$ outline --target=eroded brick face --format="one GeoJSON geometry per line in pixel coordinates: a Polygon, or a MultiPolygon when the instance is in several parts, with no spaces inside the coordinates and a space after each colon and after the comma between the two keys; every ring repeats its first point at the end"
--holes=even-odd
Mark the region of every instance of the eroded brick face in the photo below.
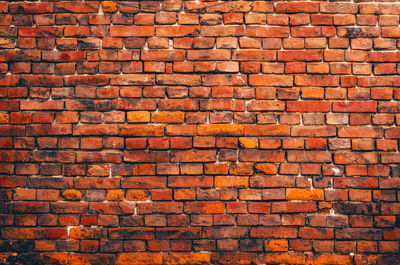
{"type": "Polygon", "coordinates": [[[260,1],[213,2],[205,1],[183,1],[188,10],[223,3],[200,11],[181,10],[181,1],[68,1],[45,1],[28,2],[0,1],[0,264],[369,264],[399,264],[400,216],[400,157],[399,153],[400,121],[400,48],[399,6],[396,2],[260,1]]]}

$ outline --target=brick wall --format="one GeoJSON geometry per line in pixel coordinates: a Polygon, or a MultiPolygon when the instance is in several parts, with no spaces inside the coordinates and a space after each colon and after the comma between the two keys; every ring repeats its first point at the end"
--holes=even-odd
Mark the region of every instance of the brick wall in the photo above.
{"type": "Polygon", "coordinates": [[[400,81],[399,24],[400,6],[397,2],[258,1],[214,2],[185,0],[186,11],[181,11],[181,1],[142,1],[140,13],[136,2],[80,1],[0,2],[0,187],[0,262],[7,264],[345,264],[398,264],[400,231],[400,156],[398,152],[400,131],[400,81]],[[194,9],[218,3],[224,3],[205,9],[194,9]]]}

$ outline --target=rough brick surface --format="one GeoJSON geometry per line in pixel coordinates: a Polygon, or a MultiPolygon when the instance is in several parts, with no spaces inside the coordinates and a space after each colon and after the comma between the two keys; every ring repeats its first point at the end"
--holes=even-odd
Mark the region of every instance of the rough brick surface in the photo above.
{"type": "Polygon", "coordinates": [[[0,264],[364,264],[400,264],[400,156],[399,152],[400,124],[400,7],[396,1],[186,1],[0,1],[0,264]]]}

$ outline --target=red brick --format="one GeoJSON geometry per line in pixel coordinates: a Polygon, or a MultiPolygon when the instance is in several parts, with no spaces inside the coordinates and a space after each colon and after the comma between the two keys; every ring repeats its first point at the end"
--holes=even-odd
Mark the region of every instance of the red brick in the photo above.
{"type": "Polygon", "coordinates": [[[200,135],[209,135],[228,136],[238,136],[243,135],[243,126],[241,125],[228,125],[218,124],[214,124],[212,125],[199,125],[197,128],[197,133],[200,135]]]}
{"type": "Polygon", "coordinates": [[[335,156],[335,162],[339,164],[373,164],[377,162],[378,158],[376,154],[374,153],[370,153],[366,152],[362,153],[357,153],[346,152],[342,153],[336,153],[335,156]]]}
{"type": "Polygon", "coordinates": [[[296,3],[280,3],[280,4],[276,6],[276,12],[281,13],[287,13],[285,12],[292,13],[307,13],[318,12],[319,10],[319,5],[316,3],[309,3],[303,2],[300,2],[296,3]]]}
{"type": "Polygon", "coordinates": [[[155,30],[153,26],[128,26],[116,25],[110,27],[110,36],[115,37],[115,36],[120,37],[141,36],[139,37],[148,36],[153,36],[155,30]]]}
{"type": "Polygon", "coordinates": [[[307,112],[329,112],[330,110],[330,104],[329,102],[325,102],[299,101],[288,101],[287,104],[287,111],[307,112]]]}
{"type": "Polygon", "coordinates": [[[333,105],[333,111],[336,112],[375,112],[377,108],[377,106],[376,102],[351,102],[347,103],[343,102],[334,102],[333,105]]]}
{"type": "Polygon", "coordinates": [[[380,128],[374,127],[370,127],[366,128],[359,126],[353,126],[349,127],[343,127],[338,130],[338,136],[341,137],[360,137],[361,134],[365,137],[372,138],[380,138],[383,136],[383,132],[380,128]]]}
{"type": "Polygon", "coordinates": [[[339,79],[335,76],[322,76],[316,75],[312,76],[298,75],[296,76],[295,77],[295,84],[301,86],[338,86],[339,84],[339,79]]]}
{"type": "MultiPolygon", "coordinates": [[[[155,30],[156,30],[156,36],[163,37],[181,37],[189,35],[196,36],[198,36],[200,30],[199,26],[157,26],[155,30]]],[[[151,35],[153,35],[153,32],[151,32],[151,35]]],[[[134,36],[136,35],[131,35],[134,36]]]]}
{"type": "Polygon", "coordinates": [[[129,264],[144,264],[148,263],[155,264],[162,264],[162,257],[161,253],[149,253],[138,252],[134,253],[125,253],[119,254],[116,260],[116,264],[120,265],[129,264]]]}
{"type": "Polygon", "coordinates": [[[216,155],[215,151],[209,150],[191,150],[189,151],[174,151],[171,155],[171,161],[176,162],[203,162],[205,161],[210,162],[215,161],[216,157],[216,155]]]}
{"type": "Polygon", "coordinates": [[[190,214],[191,213],[224,213],[225,209],[225,205],[221,202],[201,202],[197,201],[199,202],[187,202],[185,206],[185,212],[190,214]]]}
{"type": "MultiPolygon", "coordinates": [[[[202,26],[201,29],[201,35],[206,37],[213,36],[225,37],[226,36],[240,36],[244,35],[244,27],[242,26],[233,26],[227,25],[225,26],[202,26]]],[[[196,34],[196,31],[193,33],[196,34]]]]}
{"type": "Polygon", "coordinates": [[[347,255],[327,254],[319,254],[321,255],[310,256],[307,260],[308,263],[309,261],[309,264],[327,264],[331,263],[336,264],[352,264],[352,260],[351,256],[347,255]]]}

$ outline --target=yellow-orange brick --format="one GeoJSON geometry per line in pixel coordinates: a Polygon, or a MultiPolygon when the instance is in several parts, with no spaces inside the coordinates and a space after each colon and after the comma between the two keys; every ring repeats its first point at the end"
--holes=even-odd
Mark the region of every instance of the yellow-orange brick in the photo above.
{"type": "Polygon", "coordinates": [[[117,3],[109,1],[103,1],[102,3],[102,7],[104,12],[115,12],[117,9],[117,3]]]}
{"type": "Polygon", "coordinates": [[[122,190],[110,190],[109,192],[108,190],[107,196],[107,200],[110,201],[122,201],[124,198],[124,194],[122,190]]]}
{"type": "Polygon", "coordinates": [[[133,111],[127,113],[127,121],[130,123],[140,123],[149,122],[150,120],[150,113],[147,111],[133,111]]]}
{"type": "Polygon", "coordinates": [[[68,189],[70,190],[65,190],[62,194],[63,197],[67,200],[73,200],[73,201],[77,200],[81,200],[82,196],[81,192],[78,190],[72,189],[68,189]]]}
{"type": "Polygon", "coordinates": [[[242,137],[240,138],[239,139],[239,143],[241,147],[246,148],[257,148],[258,146],[258,138],[246,137],[242,137]]]}
{"type": "Polygon", "coordinates": [[[292,189],[290,188],[286,190],[286,199],[289,200],[324,200],[324,193],[322,189],[312,189],[308,190],[304,189],[292,189]]]}
{"type": "Polygon", "coordinates": [[[243,125],[237,124],[202,124],[197,127],[197,131],[199,135],[209,135],[228,136],[238,136],[243,135],[243,125]]]}

